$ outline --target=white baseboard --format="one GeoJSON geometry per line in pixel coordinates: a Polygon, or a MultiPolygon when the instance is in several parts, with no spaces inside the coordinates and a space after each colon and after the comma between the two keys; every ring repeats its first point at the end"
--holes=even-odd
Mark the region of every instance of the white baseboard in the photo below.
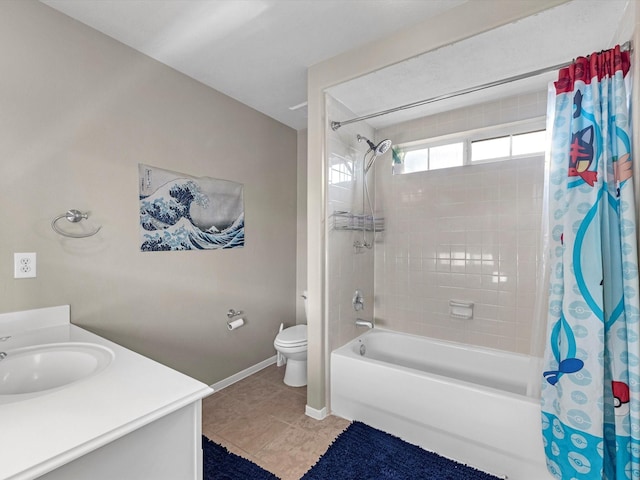
{"type": "Polygon", "coordinates": [[[322,420],[327,417],[327,408],[325,407],[319,410],[311,407],[307,404],[305,407],[305,414],[308,416],[317,420],[322,420]]]}
{"type": "Polygon", "coordinates": [[[219,391],[271,365],[276,363],[276,355],[267,359],[259,363],[241,371],[233,375],[211,385],[210,386],[215,392],[219,391]]]}

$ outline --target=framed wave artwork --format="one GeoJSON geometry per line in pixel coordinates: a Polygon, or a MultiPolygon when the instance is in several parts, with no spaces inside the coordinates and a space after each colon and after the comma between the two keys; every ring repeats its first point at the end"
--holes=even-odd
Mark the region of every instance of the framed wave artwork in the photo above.
{"type": "Polygon", "coordinates": [[[244,246],[244,212],[243,185],[235,182],[207,177],[195,177],[142,164],[139,165],[140,232],[141,252],[225,249],[244,246]]]}

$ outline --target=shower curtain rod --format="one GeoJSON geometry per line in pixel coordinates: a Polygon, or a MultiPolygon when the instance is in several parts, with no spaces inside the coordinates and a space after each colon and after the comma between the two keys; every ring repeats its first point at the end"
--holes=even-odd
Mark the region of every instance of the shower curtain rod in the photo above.
{"type": "MultiPolygon", "coordinates": [[[[476,86],[414,102],[389,109],[377,112],[343,121],[332,121],[330,123],[332,130],[336,131],[341,127],[353,123],[369,119],[428,104],[471,93],[493,87],[536,76],[556,70],[559,70],[572,64],[573,60],[565,63],[547,67],[526,73],[490,82],[476,86]]],[[[631,41],[626,41],[621,47],[622,51],[628,50],[632,51],[631,41]]]]}

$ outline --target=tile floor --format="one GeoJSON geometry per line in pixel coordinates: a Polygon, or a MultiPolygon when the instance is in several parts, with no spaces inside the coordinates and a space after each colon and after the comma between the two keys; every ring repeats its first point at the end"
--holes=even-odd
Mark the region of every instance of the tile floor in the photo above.
{"type": "Polygon", "coordinates": [[[298,480],[315,463],[333,441],[349,424],[347,420],[330,415],[320,422],[305,415],[306,387],[295,388],[286,386],[283,382],[284,368],[272,365],[204,399],[203,404],[203,434],[215,442],[224,446],[231,452],[250,460],[284,480],[298,480]]]}

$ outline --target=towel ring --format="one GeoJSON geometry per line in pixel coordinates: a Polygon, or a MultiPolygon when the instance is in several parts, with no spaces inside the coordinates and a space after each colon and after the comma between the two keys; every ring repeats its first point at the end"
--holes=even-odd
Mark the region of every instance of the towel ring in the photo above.
{"type": "Polygon", "coordinates": [[[99,232],[102,226],[97,227],[94,231],[86,233],[78,234],[74,233],[66,232],[60,229],[57,224],[58,221],[64,218],[70,222],[75,223],[79,222],[84,219],[88,219],[88,212],[81,212],[75,209],[71,209],[64,214],[58,216],[53,219],[51,223],[51,226],[54,231],[60,235],[72,238],[84,238],[92,236],[99,232]]]}

